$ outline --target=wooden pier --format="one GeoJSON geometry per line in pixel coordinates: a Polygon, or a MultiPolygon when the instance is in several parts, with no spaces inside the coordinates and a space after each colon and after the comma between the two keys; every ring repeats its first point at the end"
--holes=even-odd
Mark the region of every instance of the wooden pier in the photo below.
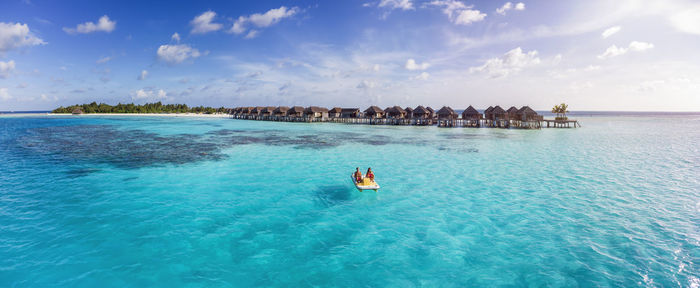
{"type": "Polygon", "coordinates": [[[581,127],[577,120],[570,120],[566,119],[568,120],[543,120],[543,122],[546,122],[546,128],[572,128],[581,127]]]}

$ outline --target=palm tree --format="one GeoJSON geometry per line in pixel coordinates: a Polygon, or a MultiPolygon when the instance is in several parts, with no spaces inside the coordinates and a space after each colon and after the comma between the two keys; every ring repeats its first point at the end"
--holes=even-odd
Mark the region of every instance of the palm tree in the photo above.
{"type": "Polygon", "coordinates": [[[566,114],[569,113],[568,109],[568,105],[564,103],[559,104],[561,105],[556,105],[552,108],[551,112],[554,113],[558,114],[557,115],[556,119],[565,120],[567,119],[566,114]]]}

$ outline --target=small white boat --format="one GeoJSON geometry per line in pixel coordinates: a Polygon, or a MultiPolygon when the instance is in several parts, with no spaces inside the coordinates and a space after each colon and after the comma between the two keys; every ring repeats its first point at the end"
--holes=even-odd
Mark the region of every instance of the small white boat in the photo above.
{"type": "Polygon", "coordinates": [[[376,192],[380,187],[376,182],[372,181],[371,181],[369,185],[363,185],[363,183],[358,183],[353,175],[351,173],[351,179],[356,188],[361,192],[364,190],[373,190],[376,192]]]}

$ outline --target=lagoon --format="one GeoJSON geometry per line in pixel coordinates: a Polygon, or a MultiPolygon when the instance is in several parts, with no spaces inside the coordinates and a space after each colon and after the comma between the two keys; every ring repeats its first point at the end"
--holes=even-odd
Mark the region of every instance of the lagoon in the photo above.
{"type": "Polygon", "coordinates": [[[700,114],[621,115],[598,114],[580,118],[583,128],[535,130],[374,126],[321,123],[288,123],[207,118],[96,116],[44,116],[0,117],[0,252],[0,286],[161,286],[400,286],[456,287],[477,286],[697,286],[700,254],[700,114]],[[348,176],[356,167],[373,169],[382,190],[357,192],[348,176]]]}

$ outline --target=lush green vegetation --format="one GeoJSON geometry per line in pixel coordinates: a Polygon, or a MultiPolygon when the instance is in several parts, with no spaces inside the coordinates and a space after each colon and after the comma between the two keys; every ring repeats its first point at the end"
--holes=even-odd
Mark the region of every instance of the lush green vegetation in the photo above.
{"type": "Polygon", "coordinates": [[[227,113],[227,108],[222,107],[216,108],[200,106],[196,107],[189,107],[185,104],[163,104],[160,102],[152,103],[148,103],[141,105],[137,105],[132,103],[126,104],[122,104],[120,103],[114,106],[102,103],[93,102],[89,104],[75,105],[65,107],[62,106],[53,110],[52,113],[72,113],[77,107],[84,113],[202,113],[206,114],[221,113],[227,113]]]}
{"type": "Polygon", "coordinates": [[[564,103],[559,104],[561,105],[556,105],[552,108],[551,112],[556,114],[557,116],[554,118],[557,120],[567,120],[566,114],[569,113],[568,109],[568,105],[564,103]]]}

